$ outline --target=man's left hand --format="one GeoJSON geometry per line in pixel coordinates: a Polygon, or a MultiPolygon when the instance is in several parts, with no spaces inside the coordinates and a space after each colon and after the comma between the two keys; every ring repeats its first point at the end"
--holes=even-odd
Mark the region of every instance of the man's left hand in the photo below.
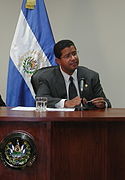
{"type": "Polygon", "coordinates": [[[97,97],[99,98],[95,98],[91,100],[92,104],[96,106],[96,107],[101,109],[107,107],[105,106],[106,104],[105,99],[102,97],[97,97]]]}

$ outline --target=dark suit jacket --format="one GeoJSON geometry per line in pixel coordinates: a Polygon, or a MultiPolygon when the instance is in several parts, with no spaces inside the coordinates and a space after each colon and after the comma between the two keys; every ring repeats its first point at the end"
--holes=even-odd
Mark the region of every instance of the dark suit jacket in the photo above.
{"type": "Polygon", "coordinates": [[[4,102],[1,97],[1,94],[0,96],[0,106],[6,106],[4,102]]]}
{"type": "MultiPolygon", "coordinates": [[[[65,83],[63,76],[58,65],[54,67],[44,68],[39,69],[32,77],[31,80],[36,96],[44,96],[48,98],[48,107],[55,107],[55,104],[61,100],[62,99],[67,99],[67,95],[65,83]]],[[[79,66],[77,71],[78,85],[80,85],[79,82],[82,77],[83,79],[84,77],[86,86],[84,88],[84,97],[88,100],[90,100],[97,97],[104,97],[106,100],[108,104],[108,107],[111,107],[111,105],[109,101],[106,97],[103,91],[101,84],[100,85],[99,75],[98,73],[87,68],[82,66],[79,66]]]]}

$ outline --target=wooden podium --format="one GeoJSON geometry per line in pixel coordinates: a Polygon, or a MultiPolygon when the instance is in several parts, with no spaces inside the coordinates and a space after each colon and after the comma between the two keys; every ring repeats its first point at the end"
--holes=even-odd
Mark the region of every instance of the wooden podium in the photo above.
{"type": "Polygon", "coordinates": [[[34,111],[27,112],[25,111],[13,111],[8,108],[0,108],[0,142],[4,138],[10,133],[16,130],[22,130],[29,133],[34,137],[37,150],[37,156],[36,160],[31,167],[27,167],[21,170],[17,170],[4,166],[2,162],[0,162],[0,179],[7,180],[124,180],[125,178],[125,109],[113,109],[102,110],[65,112],[62,111],[58,112],[46,112],[38,113],[34,111]]]}

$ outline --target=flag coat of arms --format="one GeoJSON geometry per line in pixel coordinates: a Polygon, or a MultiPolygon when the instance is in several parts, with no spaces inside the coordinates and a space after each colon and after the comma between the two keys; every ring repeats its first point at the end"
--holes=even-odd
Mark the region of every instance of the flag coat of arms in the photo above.
{"type": "Polygon", "coordinates": [[[36,4],[33,9],[30,9],[26,8],[26,0],[23,0],[20,14],[16,29],[12,43],[10,51],[10,55],[8,72],[7,89],[7,93],[6,102],[7,106],[15,107],[16,106],[34,106],[35,104],[35,96],[31,83],[31,77],[34,72],[39,68],[53,65],[56,65],[54,56],[53,52],[54,40],[47,13],[46,8],[44,2],[44,0],[36,0],[36,4]]]}

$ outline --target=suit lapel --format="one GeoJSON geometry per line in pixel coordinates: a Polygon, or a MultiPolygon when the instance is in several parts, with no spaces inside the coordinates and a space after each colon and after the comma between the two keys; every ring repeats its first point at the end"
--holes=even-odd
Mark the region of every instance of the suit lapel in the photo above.
{"type": "Polygon", "coordinates": [[[80,95],[81,98],[80,84],[80,82],[81,78],[85,78],[84,91],[84,95],[86,98],[88,87],[87,89],[86,82],[87,84],[86,80],[85,75],[83,70],[81,71],[80,67],[78,67],[77,72],[78,83],[80,95]]]}
{"type": "Polygon", "coordinates": [[[55,70],[55,78],[56,82],[55,83],[55,87],[59,97],[63,98],[67,98],[66,86],[65,83],[64,78],[58,66],[55,70]]]}

